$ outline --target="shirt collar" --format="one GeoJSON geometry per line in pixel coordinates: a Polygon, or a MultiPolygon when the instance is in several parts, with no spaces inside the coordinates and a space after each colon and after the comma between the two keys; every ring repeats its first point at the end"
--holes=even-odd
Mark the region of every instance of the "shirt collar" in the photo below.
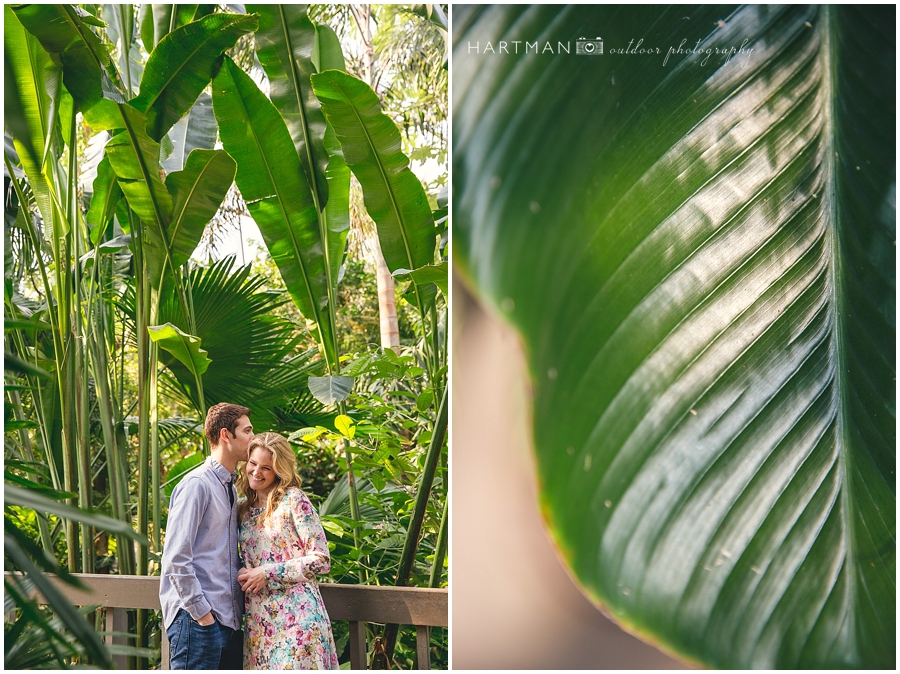
{"type": "Polygon", "coordinates": [[[234,482],[237,476],[236,472],[230,472],[226,469],[214,459],[211,457],[207,457],[206,462],[209,467],[223,485],[227,484],[230,481],[234,482]]]}

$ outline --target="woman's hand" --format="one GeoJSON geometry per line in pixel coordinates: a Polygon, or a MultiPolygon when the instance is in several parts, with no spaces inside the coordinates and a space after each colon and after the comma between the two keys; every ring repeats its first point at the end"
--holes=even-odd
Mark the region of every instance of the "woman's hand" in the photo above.
{"type": "Polygon", "coordinates": [[[245,593],[249,592],[255,594],[259,594],[267,585],[267,581],[264,570],[260,567],[254,568],[241,568],[237,577],[242,589],[245,593]]]}

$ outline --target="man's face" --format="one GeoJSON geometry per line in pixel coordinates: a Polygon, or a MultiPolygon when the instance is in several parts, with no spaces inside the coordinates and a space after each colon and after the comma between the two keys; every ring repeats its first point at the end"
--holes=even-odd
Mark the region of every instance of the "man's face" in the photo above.
{"type": "Polygon", "coordinates": [[[246,461],[248,458],[248,445],[254,436],[252,426],[247,415],[243,415],[237,421],[235,433],[233,436],[226,430],[228,441],[228,449],[236,461],[246,461]]]}

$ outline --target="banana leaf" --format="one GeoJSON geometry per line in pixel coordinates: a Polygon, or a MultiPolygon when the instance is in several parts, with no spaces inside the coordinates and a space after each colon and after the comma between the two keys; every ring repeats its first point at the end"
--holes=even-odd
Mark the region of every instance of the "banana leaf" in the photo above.
{"type": "Polygon", "coordinates": [[[269,97],[284,119],[298,154],[308,183],[316,186],[319,211],[327,204],[328,190],[325,174],[328,159],[323,143],[325,132],[325,120],[318,100],[311,89],[310,75],[316,72],[311,60],[316,44],[316,28],[307,15],[306,5],[259,5],[249,4],[246,11],[259,13],[259,29],[256,34],[257,56],[269,80],[269,97]]]}
{"type": "Polygon", "coordinates": [[[208,368],[211,362],[207,355],[207,351],[200,347],[201,342],[200,338],[186,333],[170,323],[158,326],[148,326],[148,330],[151,340],[173,356],[196,377],[203,374],[208,368]]]}
{"type": "Polygon", "coordinates": [[[216,5],[202,5],[186,4],[182,5],[164,4],[146,4],[141,6],[139,17],[140,35],[147,53],[151,53],[159,42],[167,35],[178,28],[211,13],[215,10],[216,5]]]}
{"type": "Polygon", "coordinates": [[[91,242],[96,245],[101,239],[109,224],[115,215],[117,205],[122,196],[122,192],[119,186],[117,177],[111,166],[108,158],[104,157],[98,166],[97,175],[93,183],[93,193],[91,197],[90,206],[85,218],[89,228],[91,242]]]}
{"type": "Polygon", "coordinates": [[[43,159],[50,144],[57,117],[62,72],[36,38],[25,30],[10,5],[4,5],[4,46],[6,58],[4,66],[10,77],[4,85],[16,87],[5,100],[5,107],[18,101],[20,110],[9,109],[6,118],[9,128],[13,131],[15,147],[27,176],[32,185],[36,204],[45,222],[52,222],[52,203],[46,177],[43,172],[43,159]]]}
{"type": "Polygon", "coordinates": [[[316,37],[314,50],[311,56],[311,60],[316,71],[335,70],[346,71],[346,67],[340,40],[334,30],[326,24],[316,24],[316,37]]]}
{"type": "Polygon", "coordinates": [[[317,324],[319,342],[329,362],[336,362],[332,323],[327,306],[328,294],[325,260],[318,216],[309,183],[305,179],[296,150],[283,120],[276,109],[255,84],[230,58],[226,58],[213,83],[213,101],[221,139],[225,149],[238,163],[236,181],[251,215],[256,222],[289,292],[303,315],[317,324]]]}
{"type": "Polygon", "coordinates": [[[193,151],[189,156],[184,170],[168,174],[165,185],[173,200],[173,210],[171,220],[166,228],[167,245],[176,268],[189,260],[200,240],[207,223],[214,217],[234,179],[237,164],[224,150],[198,150],[193,151]]]}
{"type": "Polygon", "coordinates": [[[320,222],[327,238],[326,250],[327,254],[328,278],[333,288],[337,287],[350,228],[350,212],[349,208],[351,173],[344,160],[340,144],[332,128],[327,127],[324,139],[324,145],[329,157],[325,175],[328,184],[329,198],[324,210],[320,215],[320,222]]]}
{"type": "Polygon", "coordinates": [[[106,23],[106,32],[111,44],[115,46],[119,59],[119,70],[130,92],[138,91],[143,68],[143,62],[138,45],[135,40],[134,25],[134,6],[129,4],[103,5],[102,12],[103,19],[106,23]]]}
{"type": "Polygon", "coordinates": [[[63,83],[73,98],[76,108],[84,114],[85,121],[95,130],[112,129],[119,120],[116,109],[116,103],[125,103],[121,83],[106,48],[82,18],[87,12],[73,5],[50,5],[30,4],[13,7],[13,11],[26,30],[36,37],[47,52],[57,56],[63,68],[63,83]]]}
{"type": "Polygon", "coordinates": [[[220,56],[226,50],[232,48],[241,36],[256,29],[258,21],[255,16],[224,14],[211,14],[177,29],[165,36],[153,51],[148,61],[141,80],[140,95],[130,102],[135,108],[146,114],[148,122],[148,135],[158,142],[173,125],[189,111],[201,93],[211,81],[220,56]]]}
{"type": "Polygon", "coordinates": [[[207,92],[202,92],[187,114],[174,124],[168,135],[173,145],[172,154],[162,162],[163,169],[168,173],[182,170],[192,150],[197,149],[209,150],[214,148],[217,138],[217,127],[211,97],[207,92]]]}
{"type": "Polygon", "coordinates": [[[382,113],[380,103],[374,91],[362,81],[340,71],[330,70],[311,76],[313,88],[329,123],[334,129],[342,148],[344,159],[362,185],[366,207],[377,227],[380,245],[388,268],[393,271],[399,268],[414,269],[434,262],[435,234],[433,217],[422,185],[409,168],[409,160],[401,151],[400,134],[392,120],[382,113]]]}
{"type": "Polygon", "coordinates": [[[461,269],[479,295],[522,333],[534,392],[533,431],[543,512],[557,548],[586,594],[632,632],[696,663],[726,668],[894,668],[896,664],[895,516],[896,9],[892,6],[663,7],[488,6],[462,9],[454,14],[454,246],[461,269]]]}

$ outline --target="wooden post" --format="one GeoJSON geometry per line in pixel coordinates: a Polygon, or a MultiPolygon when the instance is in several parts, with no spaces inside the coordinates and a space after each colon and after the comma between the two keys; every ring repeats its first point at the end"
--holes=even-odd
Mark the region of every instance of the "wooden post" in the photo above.
{"type": "MultiPolygon", "coordinates": [[[[115,632],[124,633],[128,633],[128,618],[126,608],[107,607],[106,610],[105,628],[107,633],[115,632]]],[[[106,644],[114,644],[127,645],[128,641],[125,636],[107,634],[106,639],[106,644]]],[[[120,669],[125,669],[127,665],[127,657],[123,655],[114,655],[112,659],[115,666],[120,669]]]]}
{"type": "Polygon", "coordinates": [[[426,670],[430,669],[430,635],[428,626],[416,625],[416,640],[417,668],[420,670],[426,670]]]}
{"type": "Polygon", "coordinates": [[[165,670],[170,670],[170,659],[169,644],[165,626],[161,625],[161,629],[162,633],[161,638],[161,658],[160,669],[165,670]]]}
{"type": "Polygon", "coordinates": [[[351,669],[358,670],[362,670],[367,669],[367,661],[366,663],[367,651],[366,628],[364,622],[356,621],[349,621],[351,669]]]}

